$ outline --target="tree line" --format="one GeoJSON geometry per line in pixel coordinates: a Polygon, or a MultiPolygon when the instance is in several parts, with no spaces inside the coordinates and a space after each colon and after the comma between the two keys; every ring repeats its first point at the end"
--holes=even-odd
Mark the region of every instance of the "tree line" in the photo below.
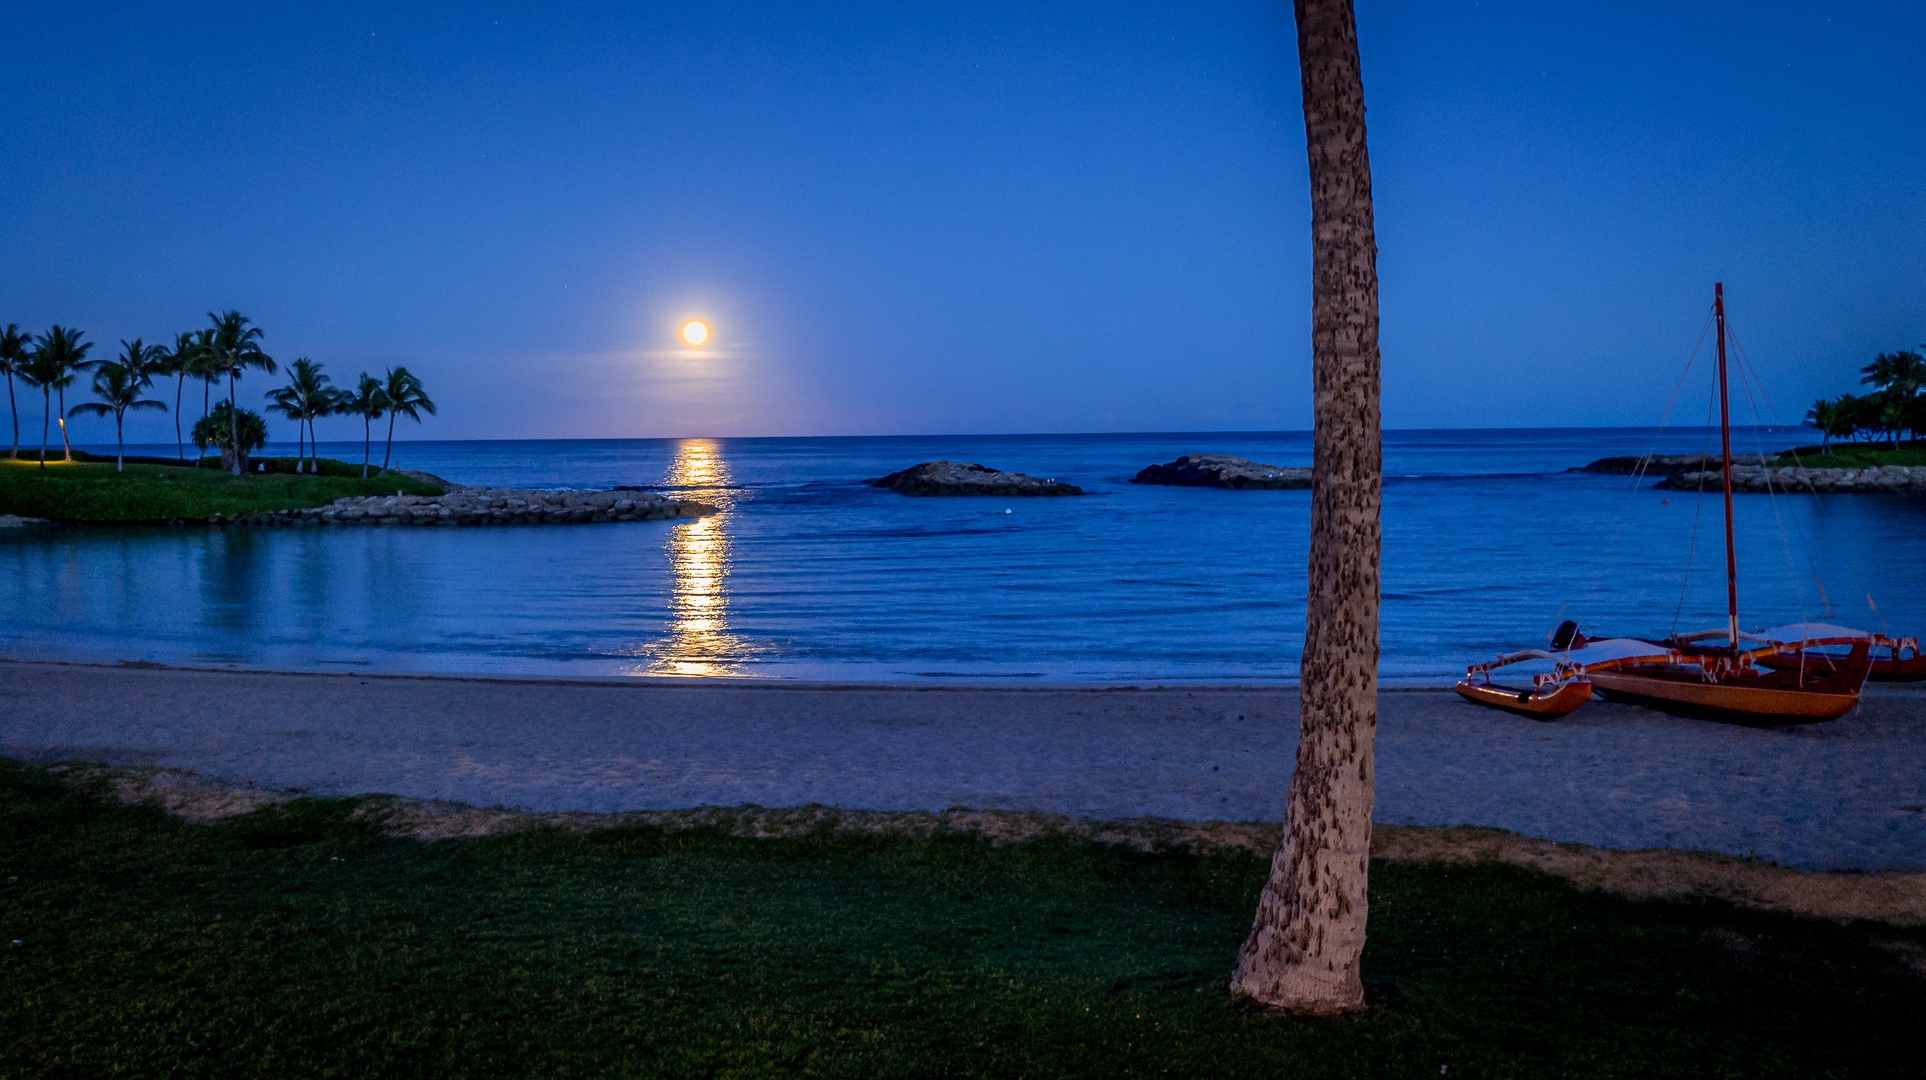
{"type": "Polygon", "coordinates": [[[1816,400],[1804,419],[1823,433],[1822,446],[1829,450],[1831,439],[1838,438],[1856,441],[1862,434],[1872,441],[1889,441],[1897,447],[1902,431],[1916,439],[1926,427],[1926,357],[1914,349],[1881,354],[1862,369],[1862,384],[1874,387],[1874,391],[1863,395],[1848,394],[1816,400]]]}
{"type": "MultiPolygon", "coordinates": [[[[167,377],[176,379],[175,423],[178,457],[186,464],[185,445],[190,440],[197,446],[196,468],[209,445],[218,448],[222,465],[238,476],[247,468],[249,454],[267,441],[266,421],[256,412],[237,406],[238,382],[249,369],[276,374],[278,363],[262,349],[263,330],[238,312],[209,313],[209,326],[176,335],[173,345],[147,345],[141,338],[121,342],[122,352],[113,359],[89,359],[93,346],[80,330],[56,324],[37,336],[26,333],[15,323],[0,329],[0,372],[6,376],[13,431],[12,461],[20,457],[20,420],[15,380],[43,394],[43,425],[39,461],[44,468],[54,416],[59,416],[65,461],[74,460],[64,419],[84,413],[115,418],[118,470],[124,469],[124,419],[128,412],[169,409],[164,401],[141,396],[167,377]],[[185,384],[191,378],[203,383],[202,418],[183,434],[182,412],[185,384]],[[90,371],[93,400],[66,407],[65,390],[90,371]],[[215,403],[213,393],[225,381],[226,399],[215,403]]],[[[371,469],[371,425],[385,416],[388,421],[382,470],[389,468],[396,417],[405,415],[420,423],[422,413],[437,412],[420,379],[402,366],[390,367],[381,378],[362,371],[354,389],[333,387],[321,364],[302,356],[288,366],[288,384],[267,392],[268,410],[281,413],[298,426],[297,473],[320,468],[310,451],[315,419],[335,414],[364,419],[364,479],[371,469]]]]}

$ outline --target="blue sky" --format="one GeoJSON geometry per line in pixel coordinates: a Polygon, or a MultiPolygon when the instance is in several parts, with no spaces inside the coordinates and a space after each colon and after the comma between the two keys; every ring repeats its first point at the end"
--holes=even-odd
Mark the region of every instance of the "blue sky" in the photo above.
{"type": "MultiPolygon", "coordinates": [[[[419,435],[454,438],[1259,429],[1308,427],[1308,213],[1290,5],[1270,4],[849,4],[153,6],[13,5],[0,98],[0,322],[78,324],[108,352],[121,337],[170,338],[216,308],[239,308],[265,327],[271,353],[320,359],[338,379],[399,362],[420,373],[444,409],[419,435]],[[675,326],[694,315],[715,323],[717,346],[696,354],[674,344],[675,326]]],[[[1736,328],[1785,420],[1819,394],[1848,390],[1871,353],[1926,341],[1926,12],[1914,5],[1364,2],[1359,7],[1379,216],[1387,423],[1399,427],[1652,424],[1698,332],[1713,280],[1726,280],[1736,328]]]]}

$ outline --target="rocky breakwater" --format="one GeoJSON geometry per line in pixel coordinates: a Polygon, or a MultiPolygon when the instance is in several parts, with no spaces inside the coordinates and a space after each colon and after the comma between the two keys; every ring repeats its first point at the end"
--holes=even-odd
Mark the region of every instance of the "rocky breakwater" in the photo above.
{"type": "Polygon", "coordinates": [[[940,460],[924,463],[869,481],[871,485],[910,495],[933,496],[937,495],[956,496],[978,495],[999,496],[1070,496],[1083,494],[1081,487],[1051,479],[1042,479],[1024,474],[997,470],[973,463],[940,460]]]}
{"type": "Polygon", "coordinates": [[[1274,489],[1307,488],[1312,487],[1312,470],[1307,467],[1286,467],[1254,462],[1240,457],[1211,454],[1183,455],[1170,463],[1148,465],[1133,478],[1134,483],[1179,486],[1194,486],[1239,489],[1274,489]]]}
{"type": "Polygon", "coordinates": [[[548,491],[453,487],[442,495],[347,497],[320,507],[260,513],[241,517],[211,519],[216,524],[255,525],[356,525],[449,526],[589,524],[695,518],[718,512],[715,507],[699,502],[678,500],[654,493],[634,491],[548,491]]]}
{"type": "MultiPolygon", "coordinates": [[[[1926,494],[1926,466],[1884,466],[1859,469],[1839,468],[1780,467],[1735,464],[1732,471],[1734,492],[1926,494]]],[[[1657,488],[1669,490],[1719,490],[1722,486],[1721,470],[1709,469],[1675,474],[1659,482],[1657,488]]]]}

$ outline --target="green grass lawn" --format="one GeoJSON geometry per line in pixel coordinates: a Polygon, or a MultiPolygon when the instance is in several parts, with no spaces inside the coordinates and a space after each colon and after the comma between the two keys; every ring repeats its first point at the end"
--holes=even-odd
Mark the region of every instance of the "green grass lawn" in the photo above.
{"type": "Polygon", "coordinates": [[[1827,453],[1818,445],[1801,447],[1785,452],[1772,461],[1775,466],[1803,465],[1809,468],[1861,468],[1890,465],[1926,466],[1926,443],[1911,440],[1895,448],[1888,444],[1875,444],[1842,442],[1834,443],[1827,453]]]}
{"type": "MultiPolygon", "coordinates": [[[[319,506],[343,496],[381,494],[436,494],[440,489],[393,474],[360,479],[360,466],[324,460],[321,476],[274,472],[236,477],[214,466],[132,463],[117,473],[112,459],[40,464],[35,460],[0,460],[0,513],[88,524],[141,524],[206,520],[216,513],[231,517],[259,512],[319,506]]],[[[284,459],[269,459],[271,469],[284,459]]]]}
{"type": "Polygon", "coordinates": [[[770,841],[632,827],[427,843],[386,837],[349,820],[353,800],[302,800],[208,827],[75,794],[34,768],[0,762],[0,1072],[6,1075],[361,1076],[1627,1076],[1917,1075],[1926,934],[1874,926],[1845,927],[1700,903],[1632,902],[1589,893],[1521,869],[1373,866],[1368,1015],[1327,1021],[1276,1017],[1231,1002],[1224,986],[1265,870],[1258,858],[1149,855],[1062,840],[996,848],[974,838],[828,835],[770,841]]]}

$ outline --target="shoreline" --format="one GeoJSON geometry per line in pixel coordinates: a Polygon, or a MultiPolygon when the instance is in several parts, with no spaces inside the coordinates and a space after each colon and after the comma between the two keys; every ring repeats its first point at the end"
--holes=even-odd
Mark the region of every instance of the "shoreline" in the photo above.
{"type": "MultiPolygon", "coordinates": [[[[458,677],[348,672],[269,672],[14,662],[0,665],[0,756],[186,770],[217,779],[326,795],[386,795],[545,812],[609,813],[714,806],[827,806],[866,811],[938,811],[957,806],[1105,820],[1148,816],[1198,822],[1278,820],[1295,751],[1297,690],[1283,687],[1074,687],[458,677]]],[[[1545,725],[1465,704],[1449,691],[1411,689],[1380,698],[1378,818],[1388,825],[1470,825],[1603,848],[1704,850],[1813,870],[1926,870],[1926,780],[1912,764],[1926,756],[1926,694],[1874,693],[1847,719],[1801,730],[1738,728],[1601,702],[1574,719],[1545,725]]]]}
{"type": "MultiPolygon", "coordinates": [[[[920,837],[962,834],[998,847],[1049,839],[1118,847],[1146,854],[1269,858],[1279,838],[1279,823],[1147,819],[1096,820],[1049,814],[955,808],[938,812],[845,810],[817,805],[772,809],[749,805],[603,814],[531,812],[364,794],[347,798],[355,804],[350,816],[384,835],[428,843],[503,836],[542,830],[576,835],[623,828],[700,831],[764,840],[831,834],[920,837]]],[[[1577,886],[1637,899],[1710,899],[1750,908],[1842,922],[1869,920],[1900,926],[1926,926],[1926,871],[1812,872],[1716,853],[1662,849],[1615,850],[1553,841],[1482,827],[1401,825],[1373,822],[1372,859],[1395,863],[1464,866],[1503,864],[1546,873],[1577,886]]],[[[103,796],[127,806],[149,806],[191,825],[215,824],[303,797],[303,793],[213,780],[182,770],[123,768],[55,763],[44,770],[71,789],[103,796]]]]}

